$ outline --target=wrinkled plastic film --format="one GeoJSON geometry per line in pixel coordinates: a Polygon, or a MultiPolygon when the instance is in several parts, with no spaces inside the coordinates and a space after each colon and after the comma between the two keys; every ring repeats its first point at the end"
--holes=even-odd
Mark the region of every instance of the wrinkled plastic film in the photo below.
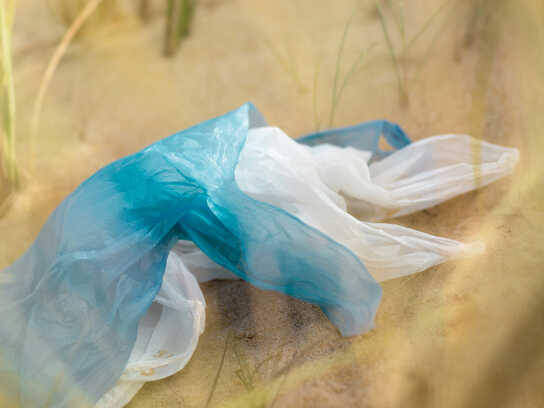
{"type": "Polygon", "coordinates": [[[179,371],[187,364],[195,350],[200,336],[204,330],[205,322],[205,300],[196,280],[175,252],[171,251],[169,255],[161,289],[139,323],[136,341],[126,366],[117,384],[100,398],[94,408],[120,408],[127,404],[142,386],[147,382],[165,378],[179,371]]]}
{"type": "Polygon", "coordinates": [[[234,180],[234,171],[250,125],[250,117],[258,117],[253,106],[248,104],[228,114],[201,124],[156,143],[140,152],[108,165],[81,184],[52,214],[33,245],[21,259],[2,272],[4,276],[0,289],[0,309],[5,317],[0,329],[2,372],[4,393],[18,398],[23,406],[41,406],[62,407],[95,402],[116,383],[125,368],[136,338],[138,324],[160,289],[169,251],[179,239],[192,240],[212,260],[262,288],[276,290],[318,304],[345,335],[356,334],[371,328],[382,291],[359,259],[349,250],[283,210],[253,199],[241,192],[234,180]]]}
{"type": "Polygon", "coordinates": [[[376,120],[374,121],[364,122],[357,125],[342,128],[330,129],[312,133],[297,139],[299,143],[310,146],[315,146],[324,144],[328,144],[340,147],[352,147],[359,150],[372,152],[376,158],[381,158],[386,156],[396,149],[401,149],[411,143],[407,135],[397,124],[384,120],[376,120]],[[389,152],[380,148],[379,144],[381,136],[392,148],[389,152]]]}
{"type": "MultiPolygon", "coordinates": [[[[348,213],[341,191],[321,174],[323,169],[329,170],[332,162],[337,170],[335,181],[357,183],[358,187],[373,186],[370,178],[357,178],[363,173],[369,174],[366,162],[371,152],[363,152],[349,148],[334,148],[338,154],[336,158],[329,156],[331,160],[328,164],[324,163],[324,156],[316,156],[315,151],[322,146],[310,148],[297,143],[278,128],[260,128],[251,130],[235,173],[237,182],[242,190],[252,197],[282,208],[349,248],[359,257],[376,280],[381,281],[419,272],[444,261],[467,254],[470,249],[464,243],[435,236],[397,225],[369,223],[359,220],[348,213]]],[[[327,150],[333,146],[326,145],[327,150]]]]}
{"type": "Polygon", "coordinates": [[[479,248],[395,225],[365,222],[393,217],[424,209],[510,174],[519,158],[519,152],[459,135],[436,136],[412,144],[400,127],[384,120],[316,133],[295,141],[276,128],[269,128],[254,106],[248,105],[159,141],[140,152],[111,164],[90,177],[56,209],[25,256],[2,272],[0,284],[0,310],[6,318],[0,325],[0,392],[13,395],[23,406],[71,407],[95,402],[108,390],[100,402],[120,407],[134,395],[144,381],[163,378],[183,368],[193,352],[203,327],[204,300],[196,281],[238,276],[264,289],[276,290],[319,305],[345,336],[370,330],[380,298],[379,281],[417,272],[449,259],[468,254],[479,248]],[[384,152],[378,144],[382,135],[394,150],[384,152]],[[347,213],[355,209],[363,222],[347,213]]]}
{"type": "MultiPolygon", "coordinates": [[[[404,203],[404,210],[413,210],[413,202],[400,200],[378,184],[382,181],[371,174],[371,166],[381,164],[380,174],[396,173],[396,179],[410,179],[411,175],[423,175],[431,173],[437,178],[432,193],[443,201],[449,185],[442,175],[452,173],[457,194],[463,193],[463,178],[469,176],[471,182],[473,174],[458,170],[467,166],[467,155],[459,155],[457,149],[446,149],[442,155],[426,154],[430,147],[446,138],[449,146],[471,146],[479,142],[462,135],[436,136],[416,144],[409,155],[419,159],[417,172],[410,170],[414,163],[402,151],[392,154],[386,162],[375,161],[369,165],[374,152],[327,144],[306,148],[294,142],[279,129],[268,127],[250,129],[235,172],[237,183],[241,190],[259,199],[299,215],[307,223],[325,232],[354,251],[378,282],[418,272],[450,259],[479,252],[480,247],[424,233],[396,225],[362,222],[347,214],[344,198],[349,201],[363,201],[378,212],[383,210],[379,201],[386,199],[398,206],[404,203]],[[329,225],[320,225],[321,220],[330,220],[329,225]],[[452,172],[448,170],[452,165],[456,170],[452,172]],[[358,198],[349,197],[349,193],[358,198]]],[[[170,254],[170,258],[179,258],[199,281],[214,279],[238,279],[236,275],[212,261],[190,241],[179,241],[170,254]]],[[[481,176],[484,183],[490,182],[489,174],[507,175],[513,163],[507,158],[516,159],[517,150],[487,144],[482,147],[482,168],[473,171],[481,176]]],[[[123,405],[110,396],[123,396],[134,391],[121,382],[104,397],[110,397],[110,404],[99,407],[117,408],[123,405]]],[[[170,337],[170,327],[157,326],[154,333],[158,337],[170,337]]],[[[405,184],[404,196],[419,187],[415,181],[405,184]]],[[[419,200],[425,205],[432,205],[432,201],[419,200]]]]}

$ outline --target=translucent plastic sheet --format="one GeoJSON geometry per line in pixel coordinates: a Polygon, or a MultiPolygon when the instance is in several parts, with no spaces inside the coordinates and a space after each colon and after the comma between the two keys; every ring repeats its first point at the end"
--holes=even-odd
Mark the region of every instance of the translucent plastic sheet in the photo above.
{"type": "Polygon", "coordinates": [[[319,132],[313,133],[297,139],[297,142],[309,146],[316,146],[326,144],[341,147],[349,147],[363,151],[372,152],[375,158],[383,158],[396,149],[400,149],[410,144],[410,140],[402,129],[397,125],[388,121],[382,120],[375,120],[348,127],[324,130],[319,132]],[[389,151],[385,151],[380,148],[379,144],[381,136],[393,149],[389,151]]]}
{"type": "MultiPolygon", "coordinates": [[[[353,204],[376,210],[370,216],[382,211],[384,201],[391,208],[401,208],[407,213],[429,206],[493,180],[510,172],[518,158],[517,150],[481,143],[462,135],[437,136],[423,140],[392,154],[388,158],[376,161],[376,152],[320,144],[310,149],[294,141],[277,128],[263,127],[250,130],[235,173],[236,180],[242,191],[258,199],[275,205],[293,213],[310,225],[315,226],[351,249],[360,257],[376,280],[381,281],[420,271],[454,257],[469,255],[482,249],[478,244],[467,245],[460,242],[423,233],[396,225],[362,222],[346,213],[345,197],[353,204]],[[404,182],[401,196],[392,194],[396,190],[385,184],[383,176],[389,174],[391,179],[404,182]],[[482,161],[478,167],[470,163],[475,145],[482,161]],[[416,196],[424,188],[425,193],[420,200],[405,198],[416,196]],[[480,178],[477,184],[473,181],[477,174],[480,178]],[[353,198],[344,195],[351,192],[353,198]],[[417,161],[408,160],[416,156],[417,161]]],[[[215,263],[189,241],[180,241],[171,251],[169,261],[176,258],[176,265],[184,265],[200,282],[212,279],[238,279],[236,275],[215,263]]],[[[141,377],[133,389],[124,380],[104,397],[117,396],[106,400],[99,408],[120,408],[133,396],[146,377],[141,377]]],[[[175,338],[168,326],[155,326],[154,331],[157,338],[175,338]]],[[[157,359],[155,365],[168,364],[157,359]]],[[[195,329],[193,336],[197,338],[199,334],[195,329]]],[[[167,267],[165,282],[170,272],[167,267]]]]}
{"type": "MultiPolygon", "coordinates": [[[[345,210],[356,208],[363,219],[383,219],[424,209],[510,174],[520,156],[516,149],[502,147],[479,141],[465,135],[448,135],[431,137],[412,144],[382,159],[368,164],[375,155],[372,151],[363,151],[349,147],[343,148],[327,144],[309,148],[298,143],[277,128],[264,127],[250,130],[247,142],[235,172],[236,180],[242,191],[254,198],[282,208],[351,249],[364,263],[370,273],[378,282],[418,272],[453,258],[482,252],[483,243],[464,244],[458,241],[435,236],[397,225],[360,221],[345,210]],[[479,164],[473,164],[474,148],[478,149],[479,164]]],[[[186,244],[183,256],[192,272],[201,280],[229,278],[229,273],[209,261],[198,249],[186,244]]]]}
{"type": "Polygon", "coordinates": [[[85,181],[52,214],[33,245],[19,261],[1,272],[0,289],[0,378],[0,391],[25,407],[70,407],[98,403],[99,408],[119,407],[128,402],[145,381],[163,378],[182,369],[193,353],[204,325],[204,300],[196,282],[217,278],[242,278],[263,289],[276,290],[319,305],[344,336],[362,333],[371,329],[382,291],[376,282],[420,271],[446,260],[482,249],[395,225],[370,222],[423,209],[509,174],[517,161],[519,152],[456,135],[438,136],[409,145],[409,140],[399,127],[386,121],[375,121],[348,128],[326,131],[294,141],[277,128],[269,127],[250,103],[232,112],[166,138],[133,155],[112,163],[85,181]],[[382,135],[397,152],[385,152],[377,144],[382,135]],[[364,220],[355,219],[346,210],[356,208],[364,220]]]}
{"type": "Polygon", "coordinates": [[[179,371],[187,364],[195,350],[198,342],[198,338],[204,330],[205,324],[205,300],[195,278],[185,266],[180,258],[172,251],[169,256],[161,288],[153,303],[139,323],[136,341],[130,357],[119,382],[96,403],[96,408],[108,408],[121,407],[128,403],[131,399],[146,382],[157,380],[167,377],[179,371]]]}
{"type": "Polygon", "coordinates": [[[411,213],[431,207],[453,197],[486,185],[511,173],[519,159],[519,153],[517,149],[498,146],[463,135],[450,134],[430,137],[420,140],[368,165],[368,153],[350,149],[342,149],[329,145],[320,145],[311,150],[317,160],[320,176],[327,186],[345,197],[349,208],[362,219],[377,221],[411,213]]]}
{"type": "Polygon", "coordinates": [[[279,291],[319,305],[345,336],[360,333],[371,328],[381,295],[381,289],[360,260],[348,249],[280,208],[253,199],[240,191],[234,179],[234,172],[249,129],[264,123],[252,105],[247,104],[238,109],[162,140],[135,154],[115,162],[94,174],[65,199],[49,218],[33,245],[17,262],[1,272],[0,297],[0,361],[1,393],[26,407],[71,407],[95,402],[117,382],[126,366],[137,336],[138,324],[159,292],[169,251],[179,239],[191,240],[213,261],[261,288],[279,291]]]}

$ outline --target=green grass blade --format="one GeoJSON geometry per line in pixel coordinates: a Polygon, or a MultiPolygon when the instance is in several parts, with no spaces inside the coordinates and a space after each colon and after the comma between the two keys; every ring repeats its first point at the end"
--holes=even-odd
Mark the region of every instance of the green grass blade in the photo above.
{"type": "Polygon", "coordinates": [[[437,8],[425,22],[418,32],[410,39],[405,47],[403,52],[406,53],[418,40],[427,30],[436,17],[449,5],[451,4],[452,0],[446,0],[437,8]]]}
{"type": "Polygon", "coordinates": [[[338,85],[340,73],[342,56],[348,31],[352,21],[353,15],[347,22],[345,26],[339,47],[338,52],[336,63],[334,80],[332,93],[331,98],[331,108],[329,118],[329,127],[332,127],[336,110],[336,103],[337,99],[338,85]]]}
{"type": "Polygon", "coordinates": [[[376,2],[376,9],[377,9],[380,22],[384,35],[388,49],[390,53],[394,68],[396,76],[399,93],[402,101],[406,100],[407,96],[405,89],[400,67],[391,39],[387,26],[383,12],[378,2],[376,2]]]}

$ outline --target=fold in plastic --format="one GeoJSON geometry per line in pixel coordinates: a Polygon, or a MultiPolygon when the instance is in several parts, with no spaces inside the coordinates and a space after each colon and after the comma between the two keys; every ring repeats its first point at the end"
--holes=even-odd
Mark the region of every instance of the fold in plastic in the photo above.
{"type": "MultiPolygon", "coordinates": [[[[382,159],[383,152],[341,146],[343,129],[324,133],[340,135],[336,145],[319,143],[309,148],[290,138],[280,129],[266,126],[250,129],[235,171],[236,182],[242,191],[254,198],[282,208],[351,249],[364,263],[377,282],[418,272],[451,259],[480,252],[482,245],[469,244],[428,234],[398,225],[365,222],[350,215],[346,209],[356,207],[364,220],[410,213],[434,205],[454,196],[489,183],[510,173],[518,160],[519,152],[515,149],[493,145],[462,135],[444,135],[431,137],[406,146],[382,159]]],[[[203,299],[195,283],[213,279],[237,279],[236,275],[212,261],[190,241],[180,241],[170,252],[162,287],[152,306],[140,322],[136,344],[119,383],[101,398],[95,408],[122,408],[145,382],[160,379],[182,369],[194,350],[203,327],[203,299]]],[[[378,125],[370,128],[367,122],[351,129],[360,129],[364,137],[354,139],[367,149],[376,148],[380,129],[390,139],[394,133],[385,129],[399,129],[387,122],[371,122],[378,125]],[[369,129],[376,133],[363,133],[369,129]]]]}
{"type": "Polygon", "coordinates": [[[371,329],[382,291],[357,256],[347,248],[283,209],[252,198],[241,191],[235,180],[235,170],[249,130],[265,124],[253,105],[247,104],[238,109],[171,136],[103,168],[88,179],[63,201],[49,218],[31,248],[15,263],[3,271],[0,287],[0,312],[3,318],[0,324],[0,392],[25,407],[71,407],[95,403],[120,378],[135,344],[139,321],[149,309],[161,286],[169,252],[178,240],[192,241],[211,260],[260,288],[275,290],[318,305],[345,336],[371,329]]]}
{"type": "Polygon", "coordinates": [[[136,340],[127,364],[117,384],[100,398],[94,408],[119,408],[125,406],[146,382],[162,379],[174,374],[182,369],[189,361],[196,348],[199,336],[203,333],[205,325],[205,301],[197,281],[191,272],[187,269],[182,259],[172,250],[169,254],[161,288],[150,307],[139,322],[136,340]]]}

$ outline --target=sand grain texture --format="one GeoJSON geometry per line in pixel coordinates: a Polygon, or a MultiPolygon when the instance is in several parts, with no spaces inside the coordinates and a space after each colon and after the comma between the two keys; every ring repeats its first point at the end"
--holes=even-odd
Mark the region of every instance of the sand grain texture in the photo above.
{"type": "MultiPolygon", "coordinates": [[[[172,378],[147,384],[130,404],[129,408],[204,407],[209,399],[209,407],[542,407],[544,402],[541,386],[544,376],[544,279],[541,244],[544,237],[543,138],[544,7],[540,1],[451,1],[404,56],[397,20],[409,39],[423,27],[440,3],[432,0],[398,1],[384,11],[408,95],[407,104],[400,99],[395,72],[372,1],[293,1],[207,0],[198,3],[191,33],[173,60],[160,57],[163,23],[159,8],[145,27],[123,7],[115,17],[78,39],[59,66],[44,104],[34,173],[25,176],[25,187],[0,220],[0,267],[15,261],[32,242],[49,213],[78,184],[102,166],[185,127],[223,113],[251,99],[272,123],[294,137],[328,125],[339,42],[349,16],[354,15],[343,50],[341,79],[364,49],[370,52],[348,82],[338,102],[333,124],[340,126],[383,117],[401,124],[414,139],[450,132],[468,133],[489,142],[520,148],[522,161],[512,177],[396,222],[434,234],[462,240],[484,239],[488,247],[485,256],[447,263],[416,275],[386,282],[375,330],[362,336],[343,339],[316,307],[275,293],[261,291],[243,282],[210,282],[202,286],[208,304],[206,330],[189,365],[172,378]],[[210,393],[223,354],[224,362],[211,398],[210,393]]],[[[40,2],[20,0],[14,36],[16,86],[18,101],[19,155],[23,169],[29,168],[29,124],[32,103],[45,65],[63,29],[40,2]]]]}

